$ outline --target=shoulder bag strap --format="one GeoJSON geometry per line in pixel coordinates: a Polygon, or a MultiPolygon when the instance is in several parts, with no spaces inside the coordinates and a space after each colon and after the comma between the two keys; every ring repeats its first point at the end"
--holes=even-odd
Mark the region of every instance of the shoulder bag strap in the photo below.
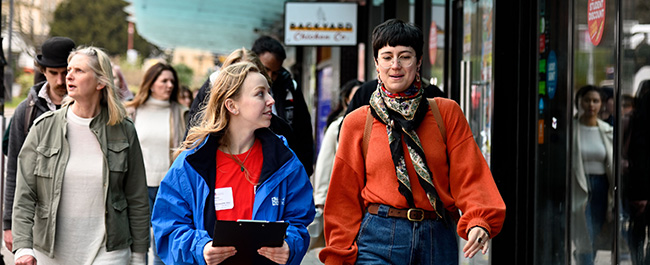
{"type": "Polygon", "coordinates": [[[446,145],[446,129],[442,118],[438,107],[436,101],[432,98],[427,98],[428,101],[432,112],[443,139],[443,141],[446,145]]]}
{"type": "Polygon", "coordinates": [[[372,130],[373,119],[370,108],[369,108],[367,112],[367,115],[364,130],[362,147],[363,149],[363,154],[364,162],[367,155],[368,148],[370,135],[372,130]]]}

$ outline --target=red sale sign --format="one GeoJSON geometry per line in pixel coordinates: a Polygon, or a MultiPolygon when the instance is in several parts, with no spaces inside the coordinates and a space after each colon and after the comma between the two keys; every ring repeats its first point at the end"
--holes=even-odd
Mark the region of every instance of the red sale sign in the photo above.
{"type": "Polygon", "coordinates": [[[603,33],[605,18],[605,0],[588,0],[588,33],[592,43],[596,46],[600,43],[603,33]]]}

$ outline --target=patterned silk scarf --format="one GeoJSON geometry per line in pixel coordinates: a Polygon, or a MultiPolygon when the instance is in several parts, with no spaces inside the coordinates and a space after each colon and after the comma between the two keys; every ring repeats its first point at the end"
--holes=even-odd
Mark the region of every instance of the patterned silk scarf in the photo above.
{"type": "Polygon", "coordinates": [[[440,210],[444,207],[441,203],[437,192],[432,181],[432,174],[427,165],[424,152],[419,138],[416,131],[424,118],[428,109],[428,101],[424,98],[419,76],[416,76],[414,83],[404,92],[397,94],[392,94],[385,89],[383,82],[379,82],[377,89],[372,95],[370,102],[372,115],[378,120],[386,125],[387,134],[393,162],[399,186],[398,190],[406,199],[411,208],[415,207],[411,186],[405,160],[402,140],[406,143],[408,152],[418,177],[420,183],[427,195],[429,201],[440,218],[442,218],[440,210]]]}

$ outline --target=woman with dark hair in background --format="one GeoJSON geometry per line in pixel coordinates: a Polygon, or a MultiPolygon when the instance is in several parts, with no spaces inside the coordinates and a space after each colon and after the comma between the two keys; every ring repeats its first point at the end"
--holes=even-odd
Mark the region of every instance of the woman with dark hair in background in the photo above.
{"type": "Polygon", "coordinates": [[[572,185],[573,189],[571,233],[576,250],[574,254],[578,264],[593,264],[596,251],[596,241],[607,218],[612,218],[614,204],[613,191],[614,184],[613,171],[613,127],[598,117],[605,97],[601,89],[595,86],[589,85],[580,88],[575,97],[575,105],[579,112],[575,117],[573,123],[577,127],[573,131],[573,146],[572,185]]]}
{"type": "MultiPolygon", "coordinates": [[[[188,120],[188,109],[177,101],[180,88],[176,71],[172,66],[160,62],[151,66],[145,73],[139,90],[132,101],[126,103],[129,114],[133,120],[139,137],[146,171],[150,207],[152,210],[160,184],[173,161],[173,153],[180,145],[185,135],[186,124],[188,120]]],[[[155,242],[152,242],[155,265],[163,264],[155,250],[155,242]]]]}

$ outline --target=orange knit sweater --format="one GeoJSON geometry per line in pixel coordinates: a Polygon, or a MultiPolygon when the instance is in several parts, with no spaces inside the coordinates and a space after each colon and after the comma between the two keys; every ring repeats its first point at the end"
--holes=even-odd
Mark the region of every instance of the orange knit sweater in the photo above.
{"type": "MultiPolygon", "coordinates": [[[[371,203],[379,203],[398,208],[409,208],[405,198],[398,192],[398,183],[389,148],[386,127],[379,120],[374,120],[367,153],[367,174],[364,174],[364,163],[362,147],[364,127],[369,106],[364,106],[349,114],[343,123],[324,212],[324,229],[327,245],[318,255],[325,264],[354,264],[357,256],[357,248],[355,240],[362,220],[365,208],[371,203]]],[[[463,238],[467,239],[468,228],[479,226],[485,228],[492,238],[499,233],[505,218],[505,205],[495,184],[488,166],[475,142],[467,121],[456,102],[441,98],[435,98],[446,127],[447,143],[446,148],[431,111],[427,112],[426,117],[416,131],[420,138],[436,189],[447,210],[453,211],[460,209],[463,214],[458,223],[457,232],[463,238]]],[[[405,157],[414,199],[416,207],[428,210],[433,210],[423,189],[420,185],[404,143],[405,157]]]]}

